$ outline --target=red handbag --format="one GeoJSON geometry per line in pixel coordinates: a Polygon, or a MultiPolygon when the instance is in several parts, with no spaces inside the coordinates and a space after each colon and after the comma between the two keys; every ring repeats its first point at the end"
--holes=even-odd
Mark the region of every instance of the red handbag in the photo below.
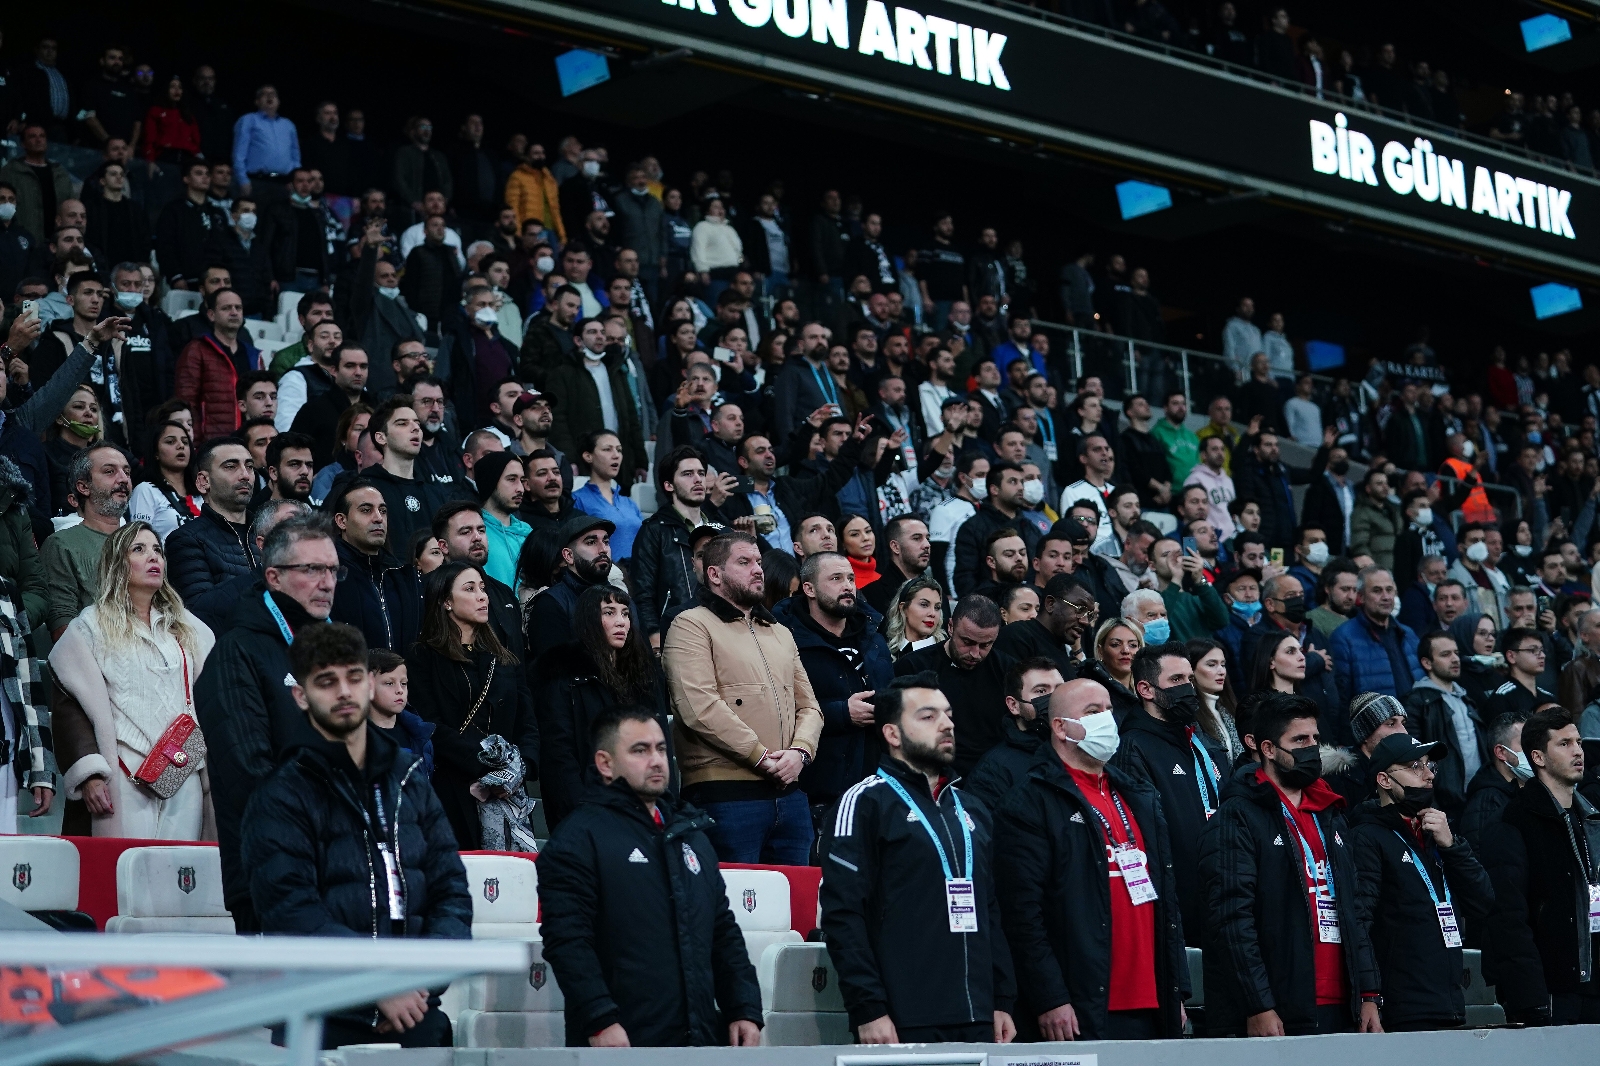
{"type": "MultiPolygon", "coordinates": [[[[203,736],[192,714],[185,713],[176,717],[162,733],[138,769],[131,776],[137,782],[147,787],[162,799],[172,798],[205,756],[207,751],[203,736]]],[[[180,646],[183,662],[186,706],[193,708],[186,655],[180,646]]]]}

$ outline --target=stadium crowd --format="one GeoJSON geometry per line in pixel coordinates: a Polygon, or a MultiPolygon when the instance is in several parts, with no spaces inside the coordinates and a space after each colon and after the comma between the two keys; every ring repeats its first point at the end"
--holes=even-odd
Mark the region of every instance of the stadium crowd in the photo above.
{"type": "MultiPolygon", "coordinates": [[[[718,862],[822,866],[821,925],[858,1041],[879,1042],[1290,1034],[1463,1026],[1462,947],[1477,947],[1510,1021],[1600,1022],[1600,791],[1583,743],[1600,738],[1600,611],[1593,607],[1599,367],[1496,353],[1484,387],[1446,375],[1426,338],[1318,400],[1278,322],[1262,334],[1245,299],[1224,331],[1225,387],[1192,427],[1186,393],[1074,375],[1032,318],[1039,294],[1019,244],[981,227],[968,245],[945,214],[918,248],[886,248],[880,215],[830,191],[803,224],[773,187],[743,199],[723,175],[669,187],[653,158],[614,167],[602,147],[512,139],[495,155],[474,115],[444,151],[420,114],[384,168],[351,111],[326,102],[298,129],[268,85],[233,119],[205,67],[144,113],[125,101],[127,52],[107,47],[86,111],[57,108],[58,73],[10,100],[25,155],[0,170],[0,261],[7,308],[0,449],[0,704],[16,774],[4,775],[4,822],[66,802],[64,833],[219,842],[228,908],[240,933],[469,937],[472,910],[458,851],[537,849],[544,942],[574,1045],[756,1044],[762,1019],[756,979],[723,892],[718,862]],[[104,163],[80,185],[49,156],[52,139],[103,135],[104,163]],[[1204,949],[1206,1014],[1191,1019],[1185,945],[1204,949]],[[285,307],[297,329],[269,352],[249,324],[285,307]],[[33,642],[47,640],[54,686],[45,708],[33,642]]],[[[1149,278],[1113,254],[1063,272],[1063,301],[1081,324],[1154,341],[1149,278]]],[[[330,1026],[328,1040],[449,1043],[437,995],[418,989],[330,1026]]]]}

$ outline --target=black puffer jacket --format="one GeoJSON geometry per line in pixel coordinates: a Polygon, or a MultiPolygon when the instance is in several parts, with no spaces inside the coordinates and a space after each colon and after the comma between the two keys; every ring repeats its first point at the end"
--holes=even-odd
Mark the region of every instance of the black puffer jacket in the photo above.
{"type": "MultiPolygon", "coordinates": [[[[1444,759],[1437,762],[1434,785],[1438,809],[1447,814],[1453,821],[1460,818],[1466,806],[1468,786],[1464,761],[1452,715],[1442,690],[1427,677],[1414,686],[1403,702],[1407,712],[1406,725],[1413,736],[1426,743],[1444,743],[1450,749],[1444,759]]],[[[1480,768],[1492,767],[1493,756],[1488,743],[1486,726],[1478,705],[1471,695],[1463,693],[1461,697],[1473,722],[1480,768]]]]}
{"type": "MultiPolygon", "coordinates": [[[[1241,768],[1224,786],[1223,803],[1201,835],[1198,862],[1207,901],[1207,927],[1203,950],[1207,1024],[1211,1035],[1243,1035],[1248,1015],[1276,1010],[1288,1036],[1317,1032],[1313,921],[1304,880],[1304,860],[1272,784],[1257,779],[1257,766],[1241,768]]],[[[1315,815],[1329,849],[1353,1021],[1359,1018],[1360,992],[1376,992],[1381,980],[1368,934],[1357,920],[1354,862],[1344,837],[1348,832],[1341,803],[1336,800],[1315,815]]],[[[1328,790],[1315,785],[1324,801],[1328,790]]]]}
{"type": "Polygon", "coordinates": [[[352,625],[362,631],[370,648],[387,648],[403,654],[416,640],[421,628],[421,596],[415,579],[417,572],[414,567],[402,564],[385,552],[370,557],[341,539],[336,541],[339,560],[348,570],[347,577],[337,585],[330,620],[352,625]]]}
{"type": "MultiPolygon", "coordinates": [[[[243,858],[250,875],[251,894],[263,933],[326,937],[471,939],[472,903],[453,834],[417,756],[405,754],[385,730],[368,727],[365,766],[357,769],[342,744],[318,738],[290,749],[276,771],[260,786],[248,807],[244,827],[243,858]],[[384,862],[377,846],[381,840],[399,863],[405,916],[402,930],[389,920],[384,862]]],[[[373,1006],[340,1012],[341,1018],[371,1026],[380,1021],[373,1006]]]]}
{"type": "MultiPolygon", "coordinates": [[[[1108,845],[1102,823],[1058,758],[1040,758],[1007,798],[996,820],[996,879],[1004,923],[1017,973],[1019,1012],[1029,1019],[1067,1003],[1072,1005],[1082,1029],[1081,1039],[1092,1040],[1107,1036],[1112,944],[1108,845]]],[[[1182,1033],[1181,1006],[1191,992],[1168,828],[1157,791],[1147,782],[1108,765],[1105,772],[1143,838],[1149,873],[1155,887],[1155,984],[1158,997],[1158,1038],[1178,1038],[1182,1033]]]]}
{"type": "Polygon", "coordinates": [[[257,563],[247,525],[231,523],[206,503],[197,518],[182,525],[168,536],[165,547],[169,563],[169,579],[189,609],[209,626],[223,625],[238,601],[231,592],[221,589],[231,578],[251,573],[257,563]]]}
{"type": "MultiPolygon", "coordinates": [[[[238,916],[235,904],[248,908],[250,896],[249,878],[240,858],[241,820],[253,792],[272,772],[283,752],[316,736],[289,692],[292,682],[287,643],[264,602],[265,588],[258,586],[237,603],[226,634],[219,638],[193,688],[198,720],[207,741],[207,754],[223,872],[225,901],[238,916]]],[[[316,624],[299,604],[285,595],[272,595],[291,631],[316,624]]]]}
{"type": "MultiPolygon", "coordinates": [[[[1580,983],[1592,981],[1600,954],[1600,933],[1588,933],[1586,873],[1563,820],[1567,815],[1537,778],[1520,790],[1507,806],[1500,821],[1485,828],[1483,835],[1483,862],[1492,880],[1496,902],[1488,920],[1484,954],[1485,971],[1494,974],[1497,996],[1512,1021],[1524,1012],[1548,1006],[1550,994],[1575,992],[1580,983]]],[[[1580,794],[1574,800],[1579,807],[1589,856],[1600,856],[1600,813],[1580,794]]]]}
{"type": "Polygon", "coordinates": [[[988,568],[985,562],[984,544],[990,535],[1003,528],[1014,528],[1025,543],[1029,560],[1036,558],[1038,545],[1042,535],[1037,527],[1021,514],[1014,518],[1007,518],[991,501],[987,501],[958,530],[954,544],[955,560],[953,575],[956,595],[965,595],[990,581],[988,568]]]}
{"type": "Polygon", "coordinates": [[[539,680],[539,693],[535,703],[538,718],[541,766],[540,787],[547,823],[552,830],[578,806],[591,788],[603,788],[589,743],[592,726],[603,712],[624,703],[643,704],[654,711],[668,743],[669,766],[673,764],[669,700],[664,676],[652,661],[653,678],[648,699],[619,699],[617,693],[602,682],[593,658],[581,644],[575,642],[556,646],[539,658],[536,673],[539,680]]]}
{"type": "Polygon", "coordinates": [[[1447,885],[1459,930],[1466,915],[1479,922],[1487,916],[1495,898],[1490,880],[1466,839],[1456,832],[1448,849],[1420,842],[1395,806],[1380,806],[1376,799],[1357,806],[1351,817],[1349,836],[1357,870],[1357,911],[1375,953],[1382,979],[1382,1018],[1386,1026],[1404,1025],[1409,1028],[1459,1026],[1465,1022],[1463,949],[1446,945],[1433,900],[1416,865],[1419,857],[1441,902],[1447,885]]]}
{"type": "Polygon", "coordinates": [[[963,793],[978,796],[992,811],[999,811],[1011,790],[1027,778],[1029,772],[1037,763],[1050,757],[1052,753],[1037,733],[1009,727],[1004,729],[1002,742],[989,750],[962,783],[963,793]]]}
{"type": "Polygon", "coordinates": [[[717,1046],[727,1044],[727,1025],[740,1019],[763,1025],[759,986],[741,933],[729,906],[716,854],[705,833],[712,819],[692,806],[678,806],[666,798],[656,801],[665,825],[659,827],[624,781],[595,791],[554,832],[539,859],[539,894],[543,917],[544,951],[566,999],[565,1014],[568,1046],[587,1046],[588,1037],[614,1023],[621,1023],[633,1046],[717,1046]]]}
{"type": "Polygon", "coordinates": [[[1176,866],[1177,890],[1183,918],[1184,933],[1190,946],[1200,947],[1204,936],[1206,903],[1204,888],[1196,865],[1198,841],[1208,822],[1207,806],[1214,812],[1219,804],[1219,794],[1228,774],[1227,752],[1205,733],[1157,719],[1142,709],[1127,716],[1121,727],[1121,742],[1113,763],[1124,773],[1148,780],[1159,794],[1164,815],[1171,832],[1171,846],[1176,866]],[[1211,760],[1209,766],[1192,746],[1197,741],[1211,760]]]}
{"type": "MultiPolygon", "coordinates": [[[[662,618],[672,607],[697,601],[698,587],[690,538],[691,527],[670,503],[646,519],[637,533],[632,551],[630,582],[641,629],[647,634],[663,633],[662,618]]],[[[708,507],[704,512],[708,521],[720,521],[716,511],[708,507]]]]}

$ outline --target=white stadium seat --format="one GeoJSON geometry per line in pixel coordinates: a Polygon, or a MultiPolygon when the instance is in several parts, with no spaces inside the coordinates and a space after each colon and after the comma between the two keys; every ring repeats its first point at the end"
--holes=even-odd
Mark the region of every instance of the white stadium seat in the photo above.
{"type": "Polygon", "coordinates": [[[463,1006],[454,1015],[455,1047],[560,1047],[565,1045],[564,1016],[564,998],[552,972],[542,956],[542,945],[533,945],[529,971],[519,975],[499,974],[473,977],[464,982],[463,1006]]]}
{"type": "Polygon", "coordinates": [[[161,300],[161,309],[171,318],[175,320],[196,313],[203,302],[202,294],[196,291],[184,290],[170,290],[161,300]]]}
{"type": "Polygon", "coordinates": [[[247,319],[244,324],[252,339],[252,343],[260,347],[264,342],[275,341],[281,341],[283,337],[283,329],[274,321],[270,321],[254,319],[247,319]]]}
{"type": "Polygon", "coordinates": [[[723,873],[728,901],[743,934],[752,964],[759,965],[764,952],[770,945],[801,942],[802,938],[791,926],[790,887],[787,877],[774,870],[740,870],[723,868],[723,873]]]}
{"type": "Polygon", "coordinates": [[[219,849],[214,846],[152,846],[126,849],[119,857],[116,870],[118,915],[107,920],[107,933],[207,933],[232,935],[235,931],[233,920],[224,904],[219,849]]]}
{"type": "Polygon", "coordinates": [[[75,911],[78,907],[80,870],[80,856],[76,846],[64,839],[39,836],[0,836],[0,901],[25,911],[75,911]]]}
{"type": "Polygon", "coordinates": [[[811,943],[780,943],[767,947],[757,967],[764,1012],[763,1046],[798,1046],[847,1044],[852,1042],[848,1018],[839,988],[838,975],[824,945],[811,943]]]}
{"type": "Polygon", "coordinates": [[[1154,511],[1146,511],[1141,514],[1141,518],[1156,526],[1164,535],[1174,533],[1179,525],[1176,516],[1169,513],[1154,511]]]}
{"type": "Polygon", "coordinates": [[[1492,1026],[1506,1024],[1504,1010],[1497,1001],[1494,987],[1486,984],[1482,974],[1480,950],[1466,949],[1462,952],[1467,981],[1464,993],[1466,1008],[1466,1025],[1471,1028],[1492,1026]]]}
{"type": "Polygon", "coordinates": [[[513,856],[463,854],[461,858],[465,868],[473,905],[473,932],[476,939],[538,939],[538,902],[536,864],[530,859],[513,856]]]}
{"type": "Polygon", "coordinates": [[[630,489],[630,497],[643,515],[648,516],[655,513],[658,509],[658,498],[655,486],[647,481],[632,485],[630,489]]]}

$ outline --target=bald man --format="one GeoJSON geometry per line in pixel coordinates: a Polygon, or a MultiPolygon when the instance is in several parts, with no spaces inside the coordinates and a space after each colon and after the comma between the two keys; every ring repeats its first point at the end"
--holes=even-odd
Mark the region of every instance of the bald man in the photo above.
{"type": "Polygon", "coordinates": [[[1120,743],[1109,691],[1093,679],[1075,679],[1054,689],[1049,704],[1049,744],[1055,758],[1042,758],[1007,798],[996,820],[997,885],[1018,981],[1017,1020],[1021,1039],[1068,1040],[1177,1039],[1187,1022],[1183,1002],[1190,995],[1184,940],[1167,830],[1156,791],[1147,783],[1108,764],[1120,743]]]}

